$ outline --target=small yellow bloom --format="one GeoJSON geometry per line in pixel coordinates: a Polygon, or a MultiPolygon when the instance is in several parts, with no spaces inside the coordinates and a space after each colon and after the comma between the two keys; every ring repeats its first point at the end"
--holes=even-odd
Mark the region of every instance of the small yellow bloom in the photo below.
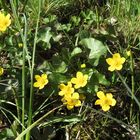
{"type": "Polygon", "coordinates": [[[81,101],[79,99],[79,93],[75,92],[72,94],[70,95],[72,96],[66,96],[63,98],[62,98],[61,102],[62,100],[63,104],[67,105],[67,109],[70,110],[74,108],[74,107],[78,107],[81,106],[81,101]]]}
{"type": "Polygon", "coordinates": [[[4,13],[0,12],[0,32],[4,32],[11,23],[10,14],[5,15],[4,13]]]}
{"type": "Polygon", "coordinates": [[[81,64],[81,68],[85,68],[86,66],[86,64],[81,64]]]}
{"type": "Polygon", "coordinates": [[[97,97],[100,98],[96,100],[95,105],[100,105],[101,106],[103,111],[108,111],[110,108],[110,106],[115,106],[116,102],[116,100],[114,99],[112,94],[111,93],[107,93],[105,96],[104,92],[100,91],[98,92],[97,93],[97,97]]]}
{"type": "Polygon", "coordinates": [[[77,78],[73,78],[72,77],[71,82],[76,85],[74,86],[75,88],[76,89],[81,88],[79,87],[83,87],[87,84],[88,76],[86,73],[84,76],[82,72],[77,72],[76,77],[77,78]]]}
{"type": "Polygon", "coordinates": [[[113,57],[111,58],[106,59],[106,62],[110,65],[108,69],[109,71],[120,70],[122,69],[122,65],[125,61],[125,58],[120,56],[120,54],[118,53],[113,54],[113,57]]]}
{"type": "Polygon", "coordinates": [[[21,48],[23,47],[23,43],[18,43],[18,47],[21,48]]]}
{"type": "Polygon", "coordinates": [[[131,55],[131,51],[127,51],[126,53],[128,57],[129,56],[131,55]]]}
{"type": "Polygon", "coordinates": [[[47,75],[45,74],[40,75],[42,76],[38,75],[35,75],[35,80],[36,78],[37,82],[35,82],[33,86],[39,88],[39,89],[43,89],[44,87],[48,82],[47,75]]]}
{"type": "Polygon", "coordinates": [[[1,66],[0,68],[0,76],[3,75],[4,71],[4,70],[1,66]]]}
{"type": "Polygon", "coordinates": [[[61,96],[71,95],[74,91],[74,87],[73,89],[72,86],[71,82],[67,82],[69,83],[67,85],[61,84],[60,83],[59,87],[61,91],[59,93],[60,97],[61,96]]]}

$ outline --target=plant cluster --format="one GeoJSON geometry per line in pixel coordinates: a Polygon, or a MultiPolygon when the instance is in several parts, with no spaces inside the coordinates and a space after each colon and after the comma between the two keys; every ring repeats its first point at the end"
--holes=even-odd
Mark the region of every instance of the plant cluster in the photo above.
{"type": "MultiPolygon", "coordinates": [[[[134,26],[139,19],[140,11],[139,7],[133,2],[126,0],[119,1],[111,0],[104,1],[80,0],[75,1],[63,0],[10,0],[10,2],[2,0],[0,2],[0,36],[1,40],[0,47],[0,139],[3,140],[51,140],[55,139],[80,140],[107,140],[116,140],[125,139],[136,140],[140,138],[139,125],[140,98],[139,93],[140,89],[139,82],[140,81],[139,74],[139,48],[139,33],[134,26]],[[124,25],[127,21],[129,28],[127,31],[124,25]]],[[[140,3],[136,0],[136,4],[140,6],[140,3]]]]}

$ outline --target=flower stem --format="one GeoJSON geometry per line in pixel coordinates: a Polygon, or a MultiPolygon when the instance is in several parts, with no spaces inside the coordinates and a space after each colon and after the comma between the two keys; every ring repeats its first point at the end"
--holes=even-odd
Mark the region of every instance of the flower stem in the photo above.
{"type": "MultiPolygon", "coordinates": [[[[31,71],[30,76],[31,80],[30,91],[30,97],[29,106],[28,123],[27,127],[29,127],[31,125],[32,121],[32,111],[33,97],[33,82],[34,68],[35,55],[36,49],[37,36],[38,32],[39,21],[40,17],[40,13],[41,9],[40,10],[41,6],[41,0],[39,0],[38,3],[38,15],[37,19],[35,32],[34,43],[33,47],[32,62],[31,71]]],[[[30,131],[28,131],[28,133],[26,135],[26,140],[30,140],[30,131]]]]}
{"type": "Polygon", "coordinates": [[[131,76],[131,87],[132,91],[131,95],[132,93],[131,97],[132,101],[131,99],[130,112],[130,120],[131,120],[133,109],[133,101],[135,90],[135,86],[134,73],[134,62],[132,53],[131,51],[130,58],[130,62],[131,76]]]}

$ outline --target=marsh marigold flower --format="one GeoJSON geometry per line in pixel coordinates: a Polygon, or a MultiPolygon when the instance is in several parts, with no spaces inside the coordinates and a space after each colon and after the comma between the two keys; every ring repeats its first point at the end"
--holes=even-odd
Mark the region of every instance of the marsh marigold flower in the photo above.
{"type": "Polygon", "coordinates": [[[18,43],[18,47],[21,48],[23,47],[23,43],[18,43]]]}
{"type": "Polygon", "coordinates": [[[83,87],[87,84],[88,76],[86,73],[84,76],[82,72],[77,72],[76,77],[77,78],[73,78],[72,77],[71,82],[76,85],[74,86],[75,88],[76,89],[81,88],[79,87],[83,87]]]}
{"type": "Polygon", "coordinates": [[[100,98],[96,100],[95,105],[100,105],[101,106],[103,111],[108,111],[110,108],[110,106],[115,106],[116,102],[116,100],[114,99],[112,94],[111,93],[107,93],[105,96],[104,92],[100,91],[98,92],[97,93],[97,97],[100,98]]]}
{"type": "Polygon", "coordinates": [[[72,96],[65,96],[64,99],[63,97],[61,101],[64,102],[62,103],[66,105],[68,110],[70,110],[74,108],[74,107],[78,107],[81,106],[81,101],[79,99],[79,93],[75,92],[72,94],[70,95],[72,96]]]}
{"type": "Polygon", "coordinates": [[[125,58],[120,56],[120,54],[119,53],[115,53],[115,55],[114,53],[112,58],[108,58],[107,57],[106,62],[110,65],[108,69],[109,71],[120,70],[122,69],[122,66],[125,61],[125,58]]]}
{"type": "Polygon", "coordinates": [[[86,68],[86,64],[84,63],[85,64],[81,64],[81,68],[86,68]]]}
{"type": "Polygon", "coordinates": [[[4,13],[0,12],[0,32],[4,32],[11,23],[10,14],[5,15],[4,13]]]}
{"type": "Polygon", "coordinates": [[[40,75],[42,76],[38,75],[35,75],[35,78],[37,82],[35,82],[33,86],[40,89],[43,89],[44,87],[48,82],[47,75],[45,74],[40,75]]]}
{"type": "Polygon", "coordinates": [[[72,86],[71,82],[67,82],[69,83],[67,85],[61,84],[60,83],[59,87],[61,91],[59,93],[60,96],[70,95],[74,92],[74,88],[72,86]]]}
{"type": "Polygon", "coordinates": [[[131,51],[126,51],[127,56],[131,56],[131,51]]]}
{"type": "Polygon", "coordinates": [[[3,75],[4,71],[4,70],[1,66],[0,68],[0,76],[3,75]]]}

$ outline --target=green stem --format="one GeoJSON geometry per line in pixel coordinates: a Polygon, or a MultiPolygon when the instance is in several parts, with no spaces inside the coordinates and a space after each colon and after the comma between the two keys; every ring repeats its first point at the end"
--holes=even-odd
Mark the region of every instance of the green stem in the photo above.
{"type": "Polygon", "coordinates": [[[99,32],[99,24],[100,26],[99,21],[99,15],[97,6],[95,7],[96,13],[96,17],[97,29],[99,32]]]}
{"type": "Polygon", "coordinates": [[[131,73],[131,77],[132,91],[132,100],[135,92],[135,86],[134,73],[134,64],[132,52],[130,56],[130,60],[131,66],[130,64],[131,73]]]}
{"type": "Polygon", "coordinates": [[[12,87],[12,89],[14,96],[16,106],[17,110],[17,114],[19,121],[20,119],[20,115],[19,102],[18,102],[16,90],[12,87]]]}
{"type": "Polygon", "coordinates": [[[31,131],[31,129],[38,125],[38,124],[50,114],[56,110],[62,107],[64,105],[61,105],[57,107],[48,112],[36,121],[33,123],[19,135],[15,140],[21,140],[21,139],[24,135],[30,131],[31,131]]]}
{"type": "Polygon", "coordinates": [[[132,95],[131,99],[133,99],[131,100],[130,111],[130,120],[131,120],[133,109],[133,101],[135,91],[135,87],[134,74],[134,65],[133,56],[131,52],[130,57],[130,62],[131,76],[131,85],[132,91],[131,95],[132,93],[131,97],[132,95]]]}
{"type": "MultiPolygon", "coordinates": [[[[41,0],[37,1],[39,2],[38,5],[38,15],[36,25],[35,34],[34,41],[33,50],[32,59],[31,74],[30,73],[31,78],[30,93],[29,109],[29,112],[28,117],[29,115],[28,120],[28,126],[27,124],[28,128],[31,124],[32,122],[32,111],[33,97],[33,82],[34,68],[35,55],[36,49],[37,36],[39,23],[41,6],[41,0]]],[[[26,140],[30,140],[30,131],[28,131],[28,133],[26,135],[26,140]]]]}
{"type": "MultiPolygon", "coordinates": [[[[25,15],[24,14],[25,24],[25,30],[24,35],[23,50],[23,54],[22,58],[23,58],[22,73],[22,121],[23,127],[25,123],[24,124],[25,117],[24,119],[25,113],[25,66],[26,54],[25,49],[27,46],[27,24],[25,15]]],[[[23,128],[22,126],[22,131],[24,131],[24,126],[23,128]]],[[[24,140],[24,138],[22,139],[24,140]]]]}
{"type": "Polygon", "coordinates": [[[16,12],[16,7],[13,0],[10,0],[10,2],[13,13],[15,19],[15,23],[17,27],[18,31],[19,29],[20,34],[23,44],[23,54],[22,59],[23,57],[22,73],[22,102],[21,100],[22,104],[22,132],[24,129],[24,123],[25,125],[24,121],[25,111],[24,112],[25,108],[25,67],[26,55],[27,57],[27,58],[29,66],[30,74],[31,72],[31,67],[29,53],[27,47],[27,24],[26,17],[23,13],[25,24],[25,30],[24,35],[18,18],[17,10],[16,12]]]}
{"type": "MultiPolygon", "coordinates": [[[[22,41],[23,42],[25,51],[27,56],[26,56],[28,61],[30,73],[31,71],[31,66],[30,59],[29,52],[25,43],[24,42],[25,40],[22,29],[20,24],[16,10],[13,0],[10,0],[10,2],[13,13],[15,19],[15,23],[20,34],[22,41]]],[[[25,17],[25,16],[24,15],[24,17],[25,17]]]]}

